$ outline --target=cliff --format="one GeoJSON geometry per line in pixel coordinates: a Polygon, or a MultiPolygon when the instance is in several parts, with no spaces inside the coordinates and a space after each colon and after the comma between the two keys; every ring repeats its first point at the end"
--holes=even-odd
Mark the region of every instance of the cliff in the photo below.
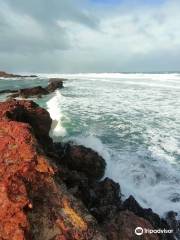
{"type": "Polygon", "coordinates": [[[54,179],[56,168],[48,157],[44,153],[42,141],[39,131],[45,136],[49,128],[51,120],[48,116],[47,112],[31,102],[17,101],[13,101],[0,104],[0,160],[1,158],[0,169],[0,239],[18,240],[25,239],[79,239],[103,239],[103,235],[99,231],[96,223],[80,202],[75,200],[72,195],[67,192],[64,184],[59,181],[58,185],[54,179]],[[33,118],[35,114],[37,118],[37,126],[31,120],[27,123],[28,115],[33,118]],[[42,117],[49,121],[41,122],[41,131],[38,120],[42,117]],[[38,142],[37,140],[35,136],[38,136],[38,142]],[[21,122],[25,119],[25,123],[21,122]]]}

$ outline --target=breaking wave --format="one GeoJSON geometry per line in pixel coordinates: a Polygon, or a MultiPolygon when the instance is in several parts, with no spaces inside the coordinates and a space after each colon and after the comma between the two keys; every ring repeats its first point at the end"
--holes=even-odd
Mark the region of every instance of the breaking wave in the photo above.
{"type": "Polygon", "coordinates": [[[53,135],[64,137],[64,140],[73,140],[78,144],[82,144],[93,149],[99,153],[107,161],[106,176],[111,178],[120,183],[122,192],[126,198],[132,194],[144,208],[151,208],[162,216],[167,212],[171,210],[180,213],[180,140],[179,136],[180,132],[180,114],[179,109],[180,101],[179,97],[180,83],[180,74],[77,74],[75,75],[55,75],[59,77],[69,78],[63,91],[63,97],[58,90],[55,94],[47,103],[48,110],[54,122],[52,127],[53,135]],[[70,124],[63,124],[63,118],[68,115],[71,119],[70,124]]]}
{"type": "Polygon", "coordinates": [[[51,130],[51,135],[55,136],[56,137],[62,137],[66,135],[66,130],[62,125],[63,113],[61,111],[61,105],[63,100],[63,96],[61,94],[59,90],[56,90],[55,94],[54,95],[47,103],[47,109],[53,121],[52,123],[51,130]]]}

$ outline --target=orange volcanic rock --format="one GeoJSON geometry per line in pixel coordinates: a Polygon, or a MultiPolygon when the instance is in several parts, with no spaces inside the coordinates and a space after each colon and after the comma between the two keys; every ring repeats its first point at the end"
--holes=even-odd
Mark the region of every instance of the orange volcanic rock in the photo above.
{"type": "MultiPolygon", "coordinates": [[[[64,184],[60,182],[57,184],[55,180],[54,175],[56,168],[45,155],[42,146],[37,143],[34,133],[38,136],[37,126],[33,124],[30,126],[32,122],[27,118],[28,114],[38,118],[42,112],[45,117],[49,115],[35,104],[31,102],[15,101],[0,103],[0,239],[5,240],[28,240],[32,239],[41,240],[49,240],[53,239],[60,240],[101,240],[106,239],[98,229],[97,224],[93,217],[87,212],[82,203],[68,193],[64,184]],[[26,123],[18,122],[25,120],[26,123]],[[26,116],[24,119],[22,116],[26,116]]],[[[41,125],[43,134],[49,132],[41,125]]]]}
{"type": "Polygon", "coordinates": [[[51,147],[52,145],[52,140],[49,136],[49,133],[51,126],[52,121],[49,114],[45,109],[41,108],[35,103],[33,101],[15,100],[12,100],[4,102],[0,102],[0,119],[6,120],[7,121],[11,120],[15,121],[28,123],[33,129],[35,135],[39,143],[43,145],[46,149],[51,147]]]}
{"type": "Polygon", "coordinates": [[[33,176],[33,171],[37,167],[40,160],[40,156],[38,156],[34,147],[32,146],[35,144],[35,140],[30,133],[30,129],[28,125],[23,123],[1,121],[0,124],[0,207],[0,239],[25,239],[25,234],[29,229],[30,226],[26,215],[23,210],[26,207],[30,206],[31,202],[27,195],[27,189],[25,183],[28,182],[32,182],[33,176]]]}

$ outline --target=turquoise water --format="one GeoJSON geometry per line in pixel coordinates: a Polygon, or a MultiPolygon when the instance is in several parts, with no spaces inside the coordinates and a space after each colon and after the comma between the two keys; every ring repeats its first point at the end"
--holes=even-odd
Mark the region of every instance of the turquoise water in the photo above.
{"type": "MultiPolygon", "coordinates": [[[[69,79],[64,82],[65,88],[54,93],[39,100],[34,99],[42,106],[46,107],[54,121],[54,127],[51,133],[56,140],[73,140],[96,150],[107,160],[107,166],[106,175],[120,183],[124,196],[131,194],[135,196],[142,206],[151,208],[162,215],[169,210],[180,212],[180,74],[175,74],[81,74],[77,75],[57,75],[69,79]]],[[[40,80],[0,80],[0,89],[22,87],[33,85],[46,85],[48,75],[42,75],[40,80]]],[[[1,95],[1,100],[5,97],[1,95]]]]}

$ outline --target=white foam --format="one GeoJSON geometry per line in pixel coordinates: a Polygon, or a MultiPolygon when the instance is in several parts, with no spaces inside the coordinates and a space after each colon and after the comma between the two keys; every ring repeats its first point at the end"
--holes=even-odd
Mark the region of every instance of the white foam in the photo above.
{"type": "Polygon", "coordinates": [[[90,136],[79,136],[72,138],[71,139],[76,143],[92,149],[99,153],[99,155],[100,155],[105,159],[110,159],[110,155],[109,151],[105,145],[104,146],[100,139],[92,135],[88,135],[90,136]]]}
{"type": "Polygon", "coordinates": [[[180,194],[180,173],[178,157],[180,153],[179,128],[179,117],[178,98],[180,86],[180,74],[120,74],[67,74],[46,75],[49,77],[60,77],[75,80],[85,80],[83,84],[78,84],[74,81],[67,81],[65,91],[64,95],[68,94],[68,98],[64,99],[61,95],[58,101],[57,97],[52,101],[50,100],[49,110],[53,119],[60,123],[59,127],[62,127],[62,116],[61,105],[64,100],[65,111],[69,112],[72,117],[72,121],[79,118],[79,122],[74,121],[76,125],[72,125],[75,130],[72,134],[81,133],[82,135],[74,137],[69,136],[69,140],[72,140],[79,144],[82,144],[93,149],[99,153],[107,161],[106,176],[111,178],[120,183],[122,192],[127,197],[132,194],[142,206],[147,208],[151,207],[156,212],[163,216],[164,213],[171,210],[180,212],[180,205],[178,201],[180,194]],[[144,86],[145,90],[143,92],[137,84],[144,86]],[[108,145],[103,144],[101,139],[106,139],[108,145]],[[163,91],[167,89],[176,89],[176,91],[163,91]],[[155,92],[151,87],[158,88],[155,92]],[[111,83],[112,87],[108,84],[108,80],[111,83]],[[100,84],[95,83],[99,79],[100,84]],[[81,102],[78,96],[82,97],[81,102]],[[81,126],[82,122],[86,124],[81,126]],[[118,85],[121,83],[122,87],[118,85]]]}
{"type": "Polygon", "coordinates": [[[165,81],[174,80],[178,82],[180,79],[180,74],[178,73],[161,73],[157,74],[143,73],[79,73],[77,74],[39,74],[39,76],[49,78],[54,77],[58,77],[68,79],[84,79],[82,80],[88,79],[88,80],[92,79],[96,80],[97,79],[104,79],[102,80],[109,79],[130,79],[137,80],[135,79],[152,80],[156,80],[165,81]]]}
{"type": "MultiPolygon", "coordinates": [[[[172,202],[171,199],[176,194],[180,195],[180,188],[179,190],[180,179],[175,171],[172,167],[170,163],[164,161],[164,156],[158,155],[158,161],[152,162],[147,162],[140,156],[144,157],[150,153],[145,152],[147,151],[140,148],[138,154],[131,153],[127,152],[118,152],[114,150],[110,149],[102,143],[100,139],[92,135],[87,136],[78,136],[71,139],[77,143],[77,144],[81,144],[94,150],[98,152],[106,161],[107,165],[106,172],[105,176],[109,177],[113,179],[120,184],[122,193],[124,194],[124,199],[131,195],[133,195],[142,207],[148,208],[150,207],[156,212],[162,216],[164,216],[165,212],[172,210],[180,213],[180,207],[179,202],[172,202]]],[[[150,149],[153,151],[152,154],[158,154],[158,149],[150,149]]]]}
{"type": "Polygon", "coordinates": [[[61,94],[59,90],[56,90],[56,91],[54,95],[47,103],[47,109],[50,114],[51,117],[53,121],[52,124],[51,131],[51,135],[56,136],[56,137],[60,136],[62,137],[66,135],[66,129],[62,126],[62,122],[63,114],[61,110],[61,105],[63,100],[63,96],[61,94]]]}

